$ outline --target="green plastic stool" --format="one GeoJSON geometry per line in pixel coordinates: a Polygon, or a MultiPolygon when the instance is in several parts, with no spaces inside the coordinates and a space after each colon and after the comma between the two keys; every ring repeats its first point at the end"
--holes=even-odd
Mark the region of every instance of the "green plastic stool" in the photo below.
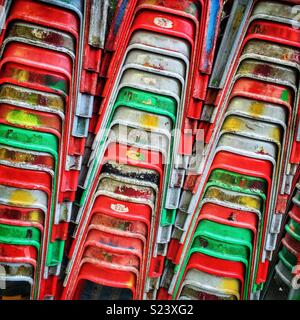
{"type": "Polygon", "coordinates": [[[298,225],[293,219],[290,219],[290,221],[287,225],[286,223],[285,229],[289,234],[292,237],[298,241],[300,241],[300,233],[297,232],[298,230],[299,223],[298,225]],[[297,224],[298,226],[297,225],[295,229],[295,224],[297,224]]]}
{"type": "Polygon", "coordinates": [[[212,171],[212,172],[209,178],[209,182],[210,181],[216,180],[223,184],[227,186],[231,186],[234,191],[242,192],[260,195],[261,197],[266,198],[267,188],[267,182],[263,179],[237,173],[225,170],[220,169],[216,169],[212,171]]]}
{"type": "Polygon", "coordinates": [[[177,104],[176,100],[169,97],[128,87],[121,89],[118,94],[117,98],[110,116],[109,123],[111,122],[115,111],[118,107],[124,106],[141,110],[146,112],[164,115],[168,117],[172,120],[174,128],[177,118],[176,120],[177,112],[177,104]]]}
{"type": "Polygon", "coordinates": [[[286,267],[292,272],[293,267],[297,264],[297,258],[284,247],[283,247],[281,251],[280,251],[278,255],[280,260],[281,260],[286,267]]]}
{"type": "Polygon", "coordinates": [[[39,255],[40,249],[41,235],[40,231],[36,228],[24,226],[14,226],[2,224],[0,224],[0,243],[17,245],[32,246],[36,248],[39,255]]]}
{"type": "Polygon", "coordinates": [[[233,191],[247,194],[254,195],[261,197],[263,201],[263,207],[261,210],[263,214],[265,212],[265,208],[267,189],[267,184],[265,180],[228,171],[218,169],[212,171],[207,184],[206,189],[210,186],[214,185],[225,189],[233,191]]]}
{"type": "Polygon", "coordinates": [[[194,235],[191,249],[188,252],[185,262],[185,266],[186,266],[191,255],[196,252],[200,252],[204,254],[225,260],[228,260],[241,262],[245,265],[246,277],[244,292],[244,296],[246,296],[248,291],[250,280],[250,273],[249,266],[251,266],[252,256],[252,234],[250,230],[229,226],[206,220],[202,220],[198,225],[194,235]]]}

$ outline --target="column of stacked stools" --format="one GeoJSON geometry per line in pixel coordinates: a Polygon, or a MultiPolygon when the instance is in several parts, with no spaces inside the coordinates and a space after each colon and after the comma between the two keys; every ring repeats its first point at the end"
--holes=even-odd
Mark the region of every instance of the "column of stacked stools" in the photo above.
{"type": "Polygon", "coordinates": [[[278,263],[275,267],[275,275],[276,279],[280,286],[284,288],[283,292],[288,294],[287,298],[293,300],[300,300],[299,283],[300,242],[300,184],[298,183],[296,187],[296,193],[292,200],[291,208],[288,214],[289,218],[288,222],[285,226],[286,233],[284,237],[281,242],[282,244],[282,248],[278,255],[279,259],[278,263]],[[296,276],[295,280],[292,279],[296,276]]]}
{"type": "Polygon", "coordinates": [[[100,114],[96,129],[96,135],[77,219],[78,226],[75,232],[64,286],[63,299],[155,299],[175,218],[176,210],[167,202],[167,190],[180,143],[182,125],[185,114],[185,98],[191,88],[191,71],[200,62],[196,55],[196,48],[201,54],[200,26],[201,1],[141,1],[129,1],[125,12],[126,1],[120,7],[116,19],[118,23],[122,20],[122,25],[118,32],[116,50],[112,57],[103,94],[103,102],[100,108],[100,114]]]}
{"type": "MultiPolygon", "coordinates": [[[[180,225],[189,224],[181,239],[182,246],[177,257],[173,278],[170,283],[169,292],[175,299],[192,300],[221,299],[243,299],[258,298],[266,280],[269,263],[272,257],[281,223],[283,210],[277,200],[278,193],[280,199],[286,199],[291,191],[290,183],[299,164],[299,98],[299,74],[300,68],[299,53],[300,37],[299,28],[294,28],[293,4],[276,1],[255,1],[245,26],[245,35],[242,39],[235,63],[230,74],[217,110],[216,121],[213,128],[204,171],[200,179],[198,190],[186,207],[186,212],[181,214],[180,225]]],[[[293,237],[297,236],[299,218],[294,208],[290,222],[287,226],[288,232],[293,237]]],[[[286,253],[285,248],[280,254],[282,258],[286,253]]]]}
{"type": "Polygon", "coordinates": [[[282,227],[283,231],[282,237],[278,246],[278,250],[277,254],[274,258],[274,265],[273,270],[270,271],[268,286],[266,289],[265,299],[299,300],[300,300],[300,288],[299,284],[300,262],[300,194],[299,173],[296,182],[299,182],[293,185],[293,191],[291,195],[285,223],[282,227]]]}
{"type": "Polygon", "coordinates": [[[78,123],[84,123],[75,114],[78,80],[78,59],[80,52],[82,13],[81,1],[46,1],[14,0],[11,4],[1,36],[0,67],[0,241],[0,265],[5,275],[1,271],[1,279],[6,285],[0,289],[1,299],[53,299],[56,293],[56,287],[63,257],[65,241],[67,237],[71,203],[74,200],[79,170],[77,163],[81,156],[85,142],[78,133],[78,123]],[[77,123],[73,129],[73,122],[77,123]]]}

